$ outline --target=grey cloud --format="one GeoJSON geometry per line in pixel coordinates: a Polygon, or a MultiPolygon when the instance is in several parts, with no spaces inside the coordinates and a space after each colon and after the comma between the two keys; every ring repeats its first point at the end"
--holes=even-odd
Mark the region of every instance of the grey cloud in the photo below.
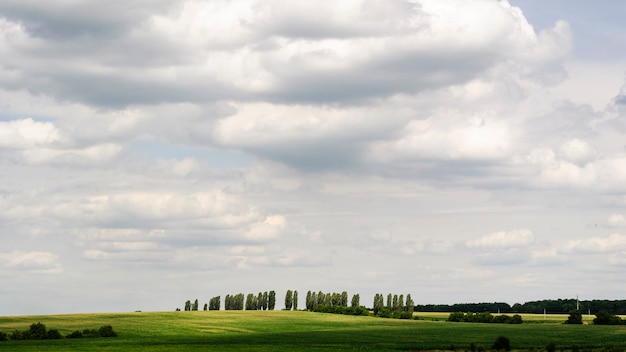
{"type": "Polygon", "coordinates": [[[287,1],[258,2],[253,7],[253,14],[251,18],[242,20],[242,24],[258,35],[267,36],[276,36],[295,39],[336,39],[385,36],[393,32],[408,28],[411,22],[420,17],[424,16],[420,4],[401,1],[385,1],[376,0],[351,4],[345,3],[346,7],[329,6],[325,7],[315,2],[307,2],[295,3],[287,1]]]}
{"type": "Polygon", "coordinates": [[[35,0],[5,0],[0,5],[0,15],[11,20],[20,22],[32,36],[55,40],[71,40],[84,37],[94,37],[100,40],[122,35],[131,28],[153,14],[166,11],[170,8],[169,2],[160,0],[156,1],[134,0],[121,2],[101,1],[60,1],[43,3],[35,0]]]}
{"type": "Polygon", "coordinates": [[[509,250],[493,251],[477,255],[474,260],[477,264],[485,266],[514,265],[518,265],[523,264],[529,262],[531,257],[529,252],[525,250],[515,249],[507,249],[509,250]]]}

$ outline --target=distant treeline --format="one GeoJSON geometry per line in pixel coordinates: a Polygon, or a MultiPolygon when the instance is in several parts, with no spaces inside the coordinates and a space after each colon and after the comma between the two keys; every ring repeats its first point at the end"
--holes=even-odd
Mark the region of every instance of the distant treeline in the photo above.
{"type": "Polygon", "coordinates": [[[581,312],[594,314],[599,312],[604,311],[614,314],[626,314],[626,300],[582,300],[577,303],[577,299],[559,299],[555,300],[548,300],[532,301],[521,304],[517,303],[512,306],[506,303],[501,302],[487,303],[465,303],[448,305],[442,304],[415,305],[415,312],[480,312],[503,313],[531,313],[540,314],[545,313],[562,314],[566,314],[578,308],[581,312]]]}

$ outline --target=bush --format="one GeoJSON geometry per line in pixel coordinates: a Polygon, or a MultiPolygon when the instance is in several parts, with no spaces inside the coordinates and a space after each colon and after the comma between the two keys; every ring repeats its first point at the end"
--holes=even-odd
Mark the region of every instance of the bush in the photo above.
{"type": "Polygon", "coordinates": [[[511,324],[522,324],[523,321],[521,315],[517,314],[514,314],[509,322],[511,324]]]}
{"type": "Polygon", "coordinates": [[[499,351],[500,350],[510,351],[511,350],[510,346],[510,342],[508,338],[504,336],[499,336],[494,342],[492,348],[499,351]]]}
{"type": "Polygon", "coordinates": [[[2,332],[0,332],[0,341],[7,341],[8,339],[8,335],[6,333],[2,332]]]}
{"type": "Polygon", "coordinates": [[[77,330],[67,335],[66,338],[82,338],[83,336],[81,332],[77,330]]]}
{"type": "Polygon", "coordinates": [[[464,321],[464,316],[465,316],[463,312],[451,312],[448,318],[449,323],[450,322],[460,322],[464,321]]]}
{"type": "Polygon", "coordinates": [[[39,322],[38,323],[34,323],[30,325],[30,327],[28,331],[29,337],[28,339],[37,340],[41,340],[46,339],[47,335],[46,326],[39,322]]]}
{"type": "Polygon", "coordinates": [[[596,314],[596,318],[594,318],[593,323],[597,325],[618,325],[622,323],[621,318],[618,316],[610,313],[606,311],[601,311],[596,314]]]}
{"type": "Polygon", "coordinates": [[[556,348],[556,346],[554,342],[550,342],[546,345],[545,350],[548,352],[555,352],[556,348]]]}
{"type": "Polygon", "coordinates": [[[99,336],[104,337],[116,337],[117,335],[117,333],[113,331],[113,329],[111,325],[107,325],[100,327],[101,328],[97,331],[99,332],[99,336]]]}
{"type": "Polygon", "coordinates": [[[57,329],[49,329],[47,333],[46,339],[59,339],[63,338],[63,337],[57,329]]]}
{"type": "Polygon", "coordinates": [[[570,310],[569,316],[565,323],[566,324],[582,324],[582,313],[578,310],[572,310],[571,312],[570,310]]]}
{"type": "Polygon", "coordinates": [[[100,337],[98,330],[94,329],[84,329],[82,332],[83,337],[90,338],[100,337]]]}
{"type": "Polygon", "coordinates": [[[9,335],[9,339],[12,340],[26,340],[30,339],[30,335],[28,331],[23,331],[15,330],[9,335]]]}

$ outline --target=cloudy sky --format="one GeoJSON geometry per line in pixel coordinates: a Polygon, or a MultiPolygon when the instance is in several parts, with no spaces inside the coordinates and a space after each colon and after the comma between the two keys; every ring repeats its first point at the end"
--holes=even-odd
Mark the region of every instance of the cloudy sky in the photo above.
{"type": "Polygon", "coordinates": [[[0,8],[0,315],[141,310],[172,310],[197,297],[201,304],[218,295],[276,290],[280,308],[286,289],[299,290],[302,303],[307,290],[360,293],[362,303],[370,307],[375,293],[410,293],[417,304],[498,301],[513,303],[548,298],[625,299],[626,266],[626,4],[612,1],[474,0],[226,1],[102,0],[2,0],[0,8]]]}

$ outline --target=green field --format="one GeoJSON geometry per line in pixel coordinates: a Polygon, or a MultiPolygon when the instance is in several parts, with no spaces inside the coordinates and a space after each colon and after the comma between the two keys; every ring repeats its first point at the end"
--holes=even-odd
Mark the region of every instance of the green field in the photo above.
{"type": "Polygon", "coordinates": [[[23,351],[91,351],[95,349],[109,351],[169,351],[176,350],[195,351],[352,351],[356,350],[377,351],[447,350],[454,346],[460,350],[467,350],[471,343],[488,348],[499,335],[508,336],[512,349],[543,349],[548,342],[554,342],[558,350],[570,348],[575,345],[582,349],[609,346],[626,346],[626,326],[563,325],[561,317],[549,316],[547,322],[543,322],[543,315],[524,316],[525,320],[536,322],[517,325],[464,323],[451,323],[433,318],[446,316],[442,313],[417,313],[421,320],[400,320],[370,317],[359,317],[296,311],[200,311],[196,312],[105,313],[91,314],[0,317],[0,331],[8,333],[16,329],[27,330],[31,323],[42,322],[49,329],[58,329],[64,336],[75,330],[98,328],[103,325],[111,325],[120,336],[113,338],[45,340],[39,341],[14,341],[0,342],[0,350],[23,351]]]}

